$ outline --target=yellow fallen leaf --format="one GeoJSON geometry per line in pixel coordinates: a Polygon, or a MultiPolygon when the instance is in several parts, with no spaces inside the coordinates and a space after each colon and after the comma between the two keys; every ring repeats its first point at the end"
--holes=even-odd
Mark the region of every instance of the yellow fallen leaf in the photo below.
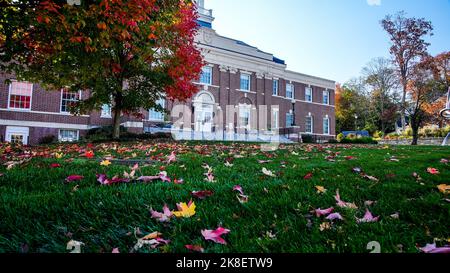
{"type": "Polygon", "coordinates": [[[140,239],[143,240],[150,240],[155,239],[161,236],[162,234],[158,232],[155,232],[151,233],[147,235],[140,239]]]}
{"type": "Polygon", "coordinates": [[[327,190],[322,186],[315,186],[316,190],[317,188],[317,193],[326,193],[327,190]]]}
{"type": "Polygon", "coordinates": [[[109,160],[105,160],[101,162],[100,165],[102,166],[106,166],[106,167],[112,164],[109,160]]]}
{"type": "Polygon", "coordinates": [[[190,202],[189,204],[184,203],[180,203],[178,205],[177,203],[178,211],[174,211],[173,214],[174,215],[177,217],[183,217],[188,218],[196,214],[195,210],[196,206],[194,202],[190,202]]]}
{"type": "Polygon", "coordinates": [[[440,190],[439,191],[445,194],[449,194],[450,192],[450,185],[442,184],[436,187],[440,190]]]}
{"type": "Polygon", "coordinates": [[[55,158],[60,159],[65,155],[62,153],[55,153],[55,158]]]}

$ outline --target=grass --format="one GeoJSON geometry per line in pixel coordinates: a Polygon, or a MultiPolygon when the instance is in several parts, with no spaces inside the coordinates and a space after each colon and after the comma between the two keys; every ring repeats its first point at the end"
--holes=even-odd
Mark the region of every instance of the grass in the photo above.
{"type": "Polygon", "coordinates": [[[302,253],[367,252],[367,244],[372,241],[380,242],[382,253],[409,252],[418,253],[417,247],[435,241],[443,246],[450,237],[450,205],[446,195],[437,189],[438,184],[449,184],[450,167],[440,160],[449,159],[450,149],[441,147],[396,147],[344,145],[322,145],[282,146],[275,152],[262,152],[256,144],[242,144],[158,143],[142,143],[83,145],[58,145],[10,150],[6,144],[0,146],[1,162],[21,160],[25,151],[33,155],[31,161],[19,164],[8,170],[5,165],[0,167],[0,221],[0,252],[50,252],[67,253],[66,244],[71,240],[83,242],[82,253],[110,252],[118,247],[121,253],[131,252],[137,240],[133,233],[136,227],[145,235],[155,231],[162,232],[162,238],[170,240],[170,244],[153,249],[144,246],[137,252],[168,253],[185,253],[187,244],[202,245],[206,253],[250,252],[255,253],[272,253],[285,252],[302,253]],[[100,166],[99,161],[108,156],[121,159],[132,158],[155,159],[157,163],[139,168],[137,175],[156,175],[164,167],[170,178],[184,178],[184,184],[166,183],[158,181],[151,183],[127,183],[103,187],[96,180],[96,174],[106,173],[110,177],[131,171],[129,166],[120,165],[100,166]],[[176,203],[187,202],[192,198],[191,191],[210,190],[215,194],[204,200],[193,199],[198,208],[192,218],[173,219],[168,223],[160,223],[150,217],[149,208],[161,211],[164,204],[176,210],[176,203]],[[220,225],[232,231],[223,237],[229,244],[223,245],[204,240],[201,234],[202,229],[216,229],[220,225]],[[333,207],[345,220],[331,222],[313,215],[312,209],[333,207]],[[358,224],[355,219],[364,216],[366,207],[376,216],[380,216],[379,222],[358,224]],[[343,201],[355,203],[359,209],[338,208],[334,196],[338,188],[343,201]],[[250,202],[241,204],[232,189],[234,185],[241,185],[250,202]],[[205,163],[212,167],[216,182],[212,183],[205,181],[205,163]],[[351,170],[358,166],[367,174],[380,180],[372,181],[351,170]],[[82,181],[65,183],[66,177],[73,174],[85,176],[82,181]],[[171,151],[176,151],[177,161],[168,165],[164,161],[171,151]],[[83,156],[85,150],[94,150],[96,160],[90,160],[83,156]],[[261,171],[263,167],[273,172],[277,177],[266,176],[261,171]],[[437,168],[441,174],[433,175],[426,171],[430,167],[437,168]],[[314,186],[323,186],[328,190],[320,195],[314,186]],[[319,229],[324,222],[330,223],[329,229],[319,229]],[[52,163],[59,163],[61,168],[49,168],[52,163]],[[367,207],[364,203],[369,200],[377,202],[367,207]],[[411,175],[415,172],[421,176],[419,181],[411,175]],[[233,167],[225,167],[226,160],[232,162],[233,167]],[[307,173],[312,173],[312,179],[303,179],[307,173]],[[58,160],[55,156],[60,151],[64,156],[58,160]],[[257,160],[272,160],[262,165],[257,160]],[[398,212],[399,220],[390,216],[398,212]],[[335,162],[325,159],[331,155],[335,162]]]}

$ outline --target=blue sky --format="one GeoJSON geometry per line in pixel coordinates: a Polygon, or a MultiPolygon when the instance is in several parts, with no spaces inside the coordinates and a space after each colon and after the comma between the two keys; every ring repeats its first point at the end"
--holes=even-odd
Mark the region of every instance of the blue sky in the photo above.
{"type": "Polygon", "coordinates": [[[429,49],[430,53],[435,54],[444,51],[450,51],[450,0],[205,0],[205,7],[213,10],[213,14],[216,19],[213,23],[213,28],[221,35],[241,40],[262,50],[271,53],[287,62],[288,69],[334,80],[342,83],[359,74],[363,66],[375,57],[389,57],[389,41],[379,22],[387,14],[392,14],[403,9],[409,16],[422,17],[433,22],[434,28],[434,36],[428,39],[432,44],[429,49]]]}

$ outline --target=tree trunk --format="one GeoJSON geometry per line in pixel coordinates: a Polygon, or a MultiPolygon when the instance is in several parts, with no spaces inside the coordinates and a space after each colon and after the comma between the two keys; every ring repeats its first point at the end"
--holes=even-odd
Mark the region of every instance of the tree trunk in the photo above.
{"type": "Polygon", "coordinates": [[[406,109],[406,98],[407,88],[405,84],[403,87],[403,92],[401,110],[401,120],[402,130],[404,131],[406,128],[406,113],[405,115],[406,109]]]}
{"type": "Polygon", "coordinates": [[[419,127],[420,127],[414,119],[412,119],[411,124],[411,126],[413,138],[411,145],[415,146],[418,145],[419,133],[419,127]]]}
{"type": "Polygon", "coordinates": [[[113,139],[115,140],[119,140],[120,138],[120,127],[121,121],[120,119],[121,115],[121,111],[116,108],[116,109],[114,112],[113,129],[113,139]]]}

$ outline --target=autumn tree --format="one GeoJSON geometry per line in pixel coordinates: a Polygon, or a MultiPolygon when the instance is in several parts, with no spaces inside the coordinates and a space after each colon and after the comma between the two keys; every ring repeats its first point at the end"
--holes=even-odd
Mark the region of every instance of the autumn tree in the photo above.
{"type": "Polygon", "coordinates": [[[375,112],[372,116],[374,123],[379,126],[384,135],[388,127],[395,122],[396,116],[396,108],[392,101],[393,94],[397,87],[398,83],[395,75],[395,71],[391,64],[390,60],[383,58],[375,58],[364,67],[362,73],[365,79],[365,83],[371,88],[371,108],[375,112]]]}
{"type": "Polygon", "coordinates": [[[199,75],[203,63],[200,51],[193,45],[197,29],[195,5],[189,0],[85,0],[79,1],[81,5],[74,5],[75,1],[45,0],[41,1],[6,0],[1,6],[2,12],[0,19],[0,56],[1,70],[10,73],[14,73],[17,78],[41,84],[46,89],[66,89],[71,92],[85,90],[89,91],[89,97],[71,105],[71,113],[82,114],[101,108],[105,104],[112,105],[114,129],[113,137],[117,139],[120,135],[121,114],[138,115],[142,109],[154,108],[162,110],[155,102],[164,95],[169,99],[182,101],[191,97],[197,90],[193,82],[199,75]]]}
{"type": "Polygon", "coordinates": [[[388,15],[381,21],[381,25],[388,34],[391,42],[390,52],[396,65],[398,76],[403,89],[402,90],[402,98],[400,106],[402,125],[403,129],[405,129],[405,113],[407,105],[406,100],[408,83],[412,75],[412,70],[421,57],[425,56],[427,52],[427,49],[430,44],[425,41],[425,37],[432,34],[433,28],[432,23],[422,18],[407,18],[405,12],[402,11],[394,15],[388,15]]]}

